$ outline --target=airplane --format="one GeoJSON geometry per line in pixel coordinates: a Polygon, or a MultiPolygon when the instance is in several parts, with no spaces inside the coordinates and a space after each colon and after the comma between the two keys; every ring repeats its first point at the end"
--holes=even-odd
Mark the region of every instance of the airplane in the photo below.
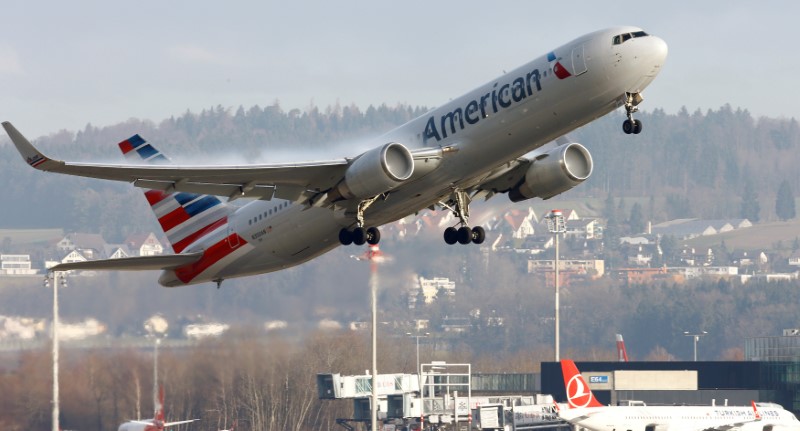
{"type": "Polygon", "coordinates": [[[164,405],[164,394],[163,388],[159,390],[159,395],[156,401],[156,406],[154,418],[150,420],[132,420],[124,423],[119,426],[118,431],[161,431],[177,425],[191,423],[197,421],[198,419],[187,420],[172,422],[165,422],[164,405]]]}
{"type": "Polygon", "coordinates": [[[628,357],[622,334],[615,334],[618,360],[620,362],[628,362],[628,357]]]}
{"type": "Polygon", "coordinates": [[[572,360],[564,359],[561,363],[569,409],[562,409],[555,403],[559,417],[573,425],[575,430],[604,431],[624,430],[629,431],[710,431],[714,430],[723,431],[733,430],[742,431],[800,431],[800,423],[794,414],[773,403],[759,403],[751,402],[751,407],[737,406],[687,406],[683,405],[665,406],[648,406],[643,403],[627,406],[604,406],[597,400],[572,360]]]}
{"type": "Polygon", "coordinates": [[[166,288],[215,281],[218,287],[224,279],[277,271],[305,262],[342,245],[379,244],[380,226],[437,206],[454,214],[456,223],[443,231],[446,244],[482,244],[486,235],[483,227],[469,225],[469,203],[505,192],[513,203],[536,197],[548,199],[579,185],[589,177],[593,167],[591,155],[583,145],[569,141],[565,134],[621,107],[625,108],[624,134],[639,134],[643,123],[633,117],[643,99],[642,92],[662,70],[668,51],[667,43],[635,26],[608,28],[584,35],[374,139],[375,147],[356,156],[325,161],[271,164],[194,166],[171,164],[167,157],[137,134],[118,145],[131,164],[76,163],[53,159],[42,154],[9,122],[1,123],[27,164],[41,171],[126,182],[142,188],[175,254],[58,264],[51,271],[82,270],[163,270],[158,282],[166,288]],[[243,197],[252,201],[238,208],[229,202],[243,197]]]}

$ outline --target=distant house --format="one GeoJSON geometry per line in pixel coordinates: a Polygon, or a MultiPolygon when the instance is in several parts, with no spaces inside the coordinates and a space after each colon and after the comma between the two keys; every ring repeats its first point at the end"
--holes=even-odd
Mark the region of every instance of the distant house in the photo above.
{"type": "Polygon", "coordinates": [[[82,233],[70,233],[60,240],[56,245],[57,250],[63,253],[77,250],[87,259],[100,259],[105,257],[104,253],[106,248],[106,242],[100,234],[82,233]]]}
{"type": "Polygon", "coordinates": [[[763,251],[761,252],[736,251],[731,254],[731,259],[733,264],[740,267],[743,267],[755,265],[762,265],[768,263],[768,259],[767,255],[763,251]]]}
{"type": "Polygon", "coordinates": [[[105,256],[110,259],[115,259],[129,257],[132,255],[125,244],[108,244],[105,249],[105,256]]]}
{"type": "Polygon", "coordinates": [[[164,247],[153,232],[146,234],[136,234],[130,235],[125,239],[125,244],[134,256],[146,256],[161,255],[164,251],[164,247]]]}
{"type": "Polygon", "coordinates": [[[788,265],[793,266],[800,266],[800,250],[793,252],[793,254],[788,258],[788,265]]]}
{"type": "Polygon", "coordinates": [[[565,237],[569,238],[592,239],[598,238],[599,228],[598,230],[599,224],[597,219],[583,219],[581,220],[567,220],[566,227],[565,237]]]}
{"type": "Polygon", "coordinates": [[[502,232],[511,232],[511,238],[522,239],[535,234],[535,226],[538,222],[533,208],[529,207],[527,210],[521,209],[513,209],[504,213],[495,226],[495,230],[502,232]]]}

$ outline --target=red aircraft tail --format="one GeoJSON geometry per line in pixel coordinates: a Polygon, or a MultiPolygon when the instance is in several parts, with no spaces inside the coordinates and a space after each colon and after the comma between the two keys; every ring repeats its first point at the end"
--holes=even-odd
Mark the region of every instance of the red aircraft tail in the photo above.
{"type": "Polygon", "coordinates": [[[561,360],[562,372],[568,401],[570,408],[597,407],[604,407],[598,402],[572,360],[566,359],[561,360]]]}

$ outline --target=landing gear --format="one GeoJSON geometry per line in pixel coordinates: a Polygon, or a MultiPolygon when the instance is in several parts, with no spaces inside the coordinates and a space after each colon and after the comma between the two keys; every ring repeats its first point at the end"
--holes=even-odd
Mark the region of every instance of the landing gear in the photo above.
{"type": "Polygon", "coordinates": [[[364,228],[364,213],[369,206],[382,196],[381,195],[362,201],[358,205],[356,216],[356,227],[351,230],[346,228],[342,228],[339,233],[339,240],[342,245],[348,245],[353,244],[361,246],[367,243],[371,245],[377,245],[381,237],[379,229],[375,227],[364,228]]]}
{"type": "Polygon", "coordinates": [[[623,130],[625,134],[639,134],[642,130],[642,122],[633,118],[633,114],[638,111],[638,105],[644,100],[640,93],[626,93],[626,101],[624,105],[626,112],[627,119],[623,123],[623,130]]]}
{"type": "Polygon", "coordinates": [[[364,227],[357,227],[352,230],[346,228],[342,228],[339,233],[339,240],[342,245],[348,245],[353,244],[361,246],[367,243],[371,245],[375,245],[379,243],[381,235],[379,229],[376,227],[362,228],[364,227]]]}
{"type": "Polygon", "coordinates": [[[470,199],[466,192],[462,190],[455,190],[452,198],[446,204],[445,202],[439,203],[444,207],[450,209],[459,220],[461,227],[449,227],[444,230],[444,239],[447,244],[452,245],[456,243],[465,244],[473,243],[476,244],[482,244],[485,239],[485,230],[480,226],[470,228],[468,224],[470,199]]]}

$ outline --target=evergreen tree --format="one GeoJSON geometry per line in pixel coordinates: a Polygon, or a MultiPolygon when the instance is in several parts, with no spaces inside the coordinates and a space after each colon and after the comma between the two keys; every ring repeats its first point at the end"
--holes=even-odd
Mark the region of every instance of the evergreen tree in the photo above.
{"type": "Polygon", "coordinates": [[[740,213],[741,217],[747,219],[752,222],[755,223],[759,221],[760,206],[758,201],[758,197],[753,185],[752,182],[746,182],[744,192],[742,198],[742,204],[740,213]]]}
{"type": "Polygon", "coordinates": [[[631,233],[634,234],[641,233],[645,231],[645,220],[642,207],[637,201],[632,207],[628,223],[631,233]]]}
{"type": "Polygon", "coordinates": [[[779,218],[784,221],[795,218],[796,214],[795,204],[795,200],[789,184],[787,180],[783,180],[780,185],[777,193],[776,202],[776,213],[779,218]]]}

